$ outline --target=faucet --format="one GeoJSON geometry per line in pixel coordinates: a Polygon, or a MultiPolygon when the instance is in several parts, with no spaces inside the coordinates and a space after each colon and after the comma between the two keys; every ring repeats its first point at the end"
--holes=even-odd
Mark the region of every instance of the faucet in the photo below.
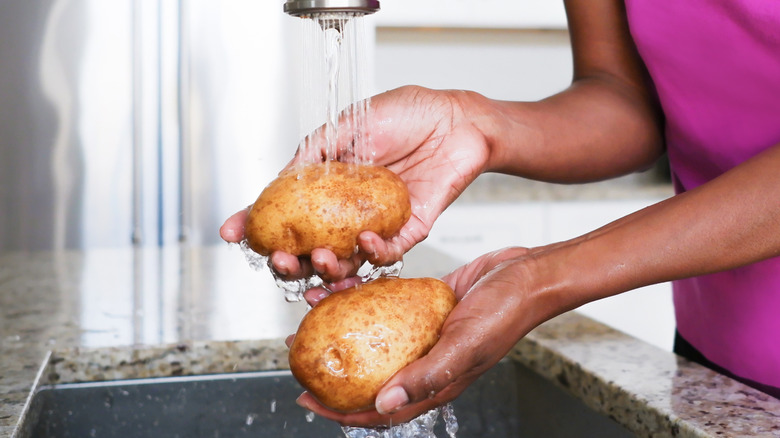
{"type": "Polygon", "coordinates": [[[323,29],[334,28],[339,31],[341,25],[345,20],[353,17],[362,16],[374,13],[380,9],[380,4],[378,0],[287,0],[284,6],[284,12],[290,15],[303,18],[313,18],[318,19],[323,29]]]}

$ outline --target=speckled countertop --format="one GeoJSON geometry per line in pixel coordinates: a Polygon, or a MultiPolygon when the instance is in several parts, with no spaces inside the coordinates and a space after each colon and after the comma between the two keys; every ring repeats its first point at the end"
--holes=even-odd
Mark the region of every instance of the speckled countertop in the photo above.
{"type": "MultiPolygon", "coordinates": [[[[285,336],[294,331],[306,305],[286,303],[268,273],[249,269],[239,248],[222,245],[216,247],[68,252],[10,253],[0,255],[0,438],[24,436],[23,425],[31,392],[41,384],[287,368],[285,336]]],[[[509,355],[582,399],[590,407],[609,416],[641,436],[720,437],[753,436],[780,436],[780,401],[763,394],[572,312],[561,316],[534,330],[509,355]]],[[[403,276],[440,276],[458,265],[457,261],[420,244],[407,257],[403,276]]]]}

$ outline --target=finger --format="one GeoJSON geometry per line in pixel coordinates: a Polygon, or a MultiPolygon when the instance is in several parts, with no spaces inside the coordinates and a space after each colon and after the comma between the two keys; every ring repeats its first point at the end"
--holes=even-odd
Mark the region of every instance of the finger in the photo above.
{"type": "Polygon", "coordinates": [[[341,280],[356,273],[361,263],[359,256],[354,256],[347,259],[340,259],[331,251],[323,248],[319,248],[312,251],[311,257],[311,261],[313,268],[325,281],[332,282],[341,280]]]}
{"type": "Polygon", "coordinates": [[[227,219],[221,227],[219,231],[221,238],[227,242],[237,243],[244,239],[245,224],[249,211],[249,207],[234,214],[227,219]]]}
{"type": "Polygon", "coordinates": [[[362,283],[362,279],[356,276],[352,276],[334,283],[329,283],[320,287],[313,288],[308,290],[304,293],[304,297],[309,305],[314,306],[318,304],[322,300],[334,292],[350,288],[362,283]]]}
{"type": "Polygon", "coordinates": [[[276,251],[271,254],[270,263],[275,272],[284,279],[289,280],[293,280],[311,276],[313,272],[311,265],[304,260],[298,257],[282,251],[276,251]]]}
{"type": "Polygon", "coordinates": [[[362,231],[358,237],[358,245],[362,254],[371,264],[379,266],[389,265],[397,261],[402,259],[404,252],[388,244],[389,243],[376,233],[369,231],[362,231]]]}
{"type": "Polygon", "coordinates": [[[288,349],[292,344],[294,340],[295,336],[295,334],[290,334],[285,340],[285,344],[287,345],[288,349]]]}
{"type": "Polygon", "coordinates": [[[388,414],[399,412],[405,407],[428,400],[436,400],[441,403],[453,400],[472,382],[483,372],[493,365],[482,353],[482,339],[464,324],[457,323],[447,331],[443,331],[440,339],[427,355],[412,363],[394,375],[380,391],[377,397],[375,406],[378,412],[388,414]]]}
{"type": "Polygon", "coordinates": [[[308,290],[304,293],[304,297],[306,301],[309,305],[313,307],[317,305],[320,301],[330,295],[330,292],[326,288],[320,287],[316,287],[318,288],[313,288],[308,290]]]}
{"type": "Polygon", "coordinates": [[[329,289],[334,292],[353,287],[363,282],[362,278],[357,276],[352,276],[336,282],[329,284],[329,289]]]}

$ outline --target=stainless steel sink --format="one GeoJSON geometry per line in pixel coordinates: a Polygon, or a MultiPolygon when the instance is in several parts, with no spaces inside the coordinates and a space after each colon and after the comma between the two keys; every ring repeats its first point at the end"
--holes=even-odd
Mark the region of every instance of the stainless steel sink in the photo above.
{"type": "MultiPolygon", "coordinates": [[[[288,371],[268,371],[264,372],[69,384],[43,387],[35,395],[25,428],[31,437],[177,437],[186,438],[209,437],[344,437],[341,429],[336,423],[317,417],[313,418],[293,402],[302,390],[288,371]]],[[[481,437],[571,437],[596,436],[608,438],[633,436],[630,432],[610,419],[591,410],[570,395],[521,365],[506,359],[483,376],[453,403],[459,425],[458,438],[481,437]]],[[[437,424],[437,436],[446,437],[443,424],[437,424]]]]}

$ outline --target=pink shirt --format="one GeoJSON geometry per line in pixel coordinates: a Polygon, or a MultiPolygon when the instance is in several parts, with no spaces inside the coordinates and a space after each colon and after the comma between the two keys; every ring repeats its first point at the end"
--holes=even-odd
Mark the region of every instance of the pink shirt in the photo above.
{"type": "MultiPolygon", "coordinates": [[[[682,192],[704,184],[758,153],[780,143],[780,0],[626,0],[630,28],[640,53],[654,81],[666,118],[666,140],[676,191],[682,192]]],[[[681,335],[710,360],[738,376],[780,388],[780,257],[735,270],[674,282],[674,299],[678,329],[681,335]]],[[[726,211],[730,205],[712,205],[726,211]]]]}

